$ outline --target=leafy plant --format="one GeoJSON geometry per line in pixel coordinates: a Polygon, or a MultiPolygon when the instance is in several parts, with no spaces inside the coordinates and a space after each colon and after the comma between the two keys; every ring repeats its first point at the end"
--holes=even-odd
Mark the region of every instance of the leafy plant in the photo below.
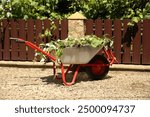
{"type": "Polygon", "coordinates": [[[53,38],[53,34],[57,27],[56,26],[54,22],[54,21],[51,20],[50,27],[50,29],[47,28],[44,32],[45,33],[40,34],[39,36],[42,38],[46,37],[50,37],[51,40],[53,38]]]}
{"type": "MultiPolygon", "coordinates": [[[[63,49],[65,48],[76,47],[88,46],[92,46],[94,48],[98,47],[102,47],[111,46],[112,44],[112,40],[106,37],[108,36],[104,35],[103,37],[98,37],[94,35],[87,35],[83,37],[78,39],[73,38],[69,37],[64,40],[51,41],[51,42],[44,44],[45,43],[40,44],[40,47],[45,51],[49,53],[54,52],[55,52],[55,55],[58,60],[63,53],[63,49]]],[[[46,60],[46,57],[41,53],[38,52],[37,51],[36,56],[40,56],[41,60],[44,61],[46,60]]]]}
{"type": "Polygon", "coordinates": [[[143,11],[144,17],[146,19],[150,19],[150,0],[146,5],[143,11]]]}
{"type": "Polygon", "coordinates": [[[57,19],[65,18],[69,15],[77,11],[81,11],[87,18],[94,19],[99,18],[104,19],[108,18],[113,19],[121,19],[128,18],[132,19],[133,23],[138,21],[149,12],[149,0],[1,0],[0,3],[0,17],[1,19],[6,18],[10,18],[21,19],[19,18],[27,19],[31,18],[36,19],[43,19],[47,18],[52,19],[58,18],[57,19]]]}

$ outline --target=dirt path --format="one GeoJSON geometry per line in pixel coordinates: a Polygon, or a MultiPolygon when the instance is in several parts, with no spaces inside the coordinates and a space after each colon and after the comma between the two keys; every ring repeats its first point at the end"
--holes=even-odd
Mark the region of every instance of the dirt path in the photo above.
{"type": "Polygon", "coordinates": [[[75,85],[69,87],[63,86],[61,81],[59,80],[53,79],[52,74],[52,69],[47,69],[43,70],[42,68],[27,68],[7,67],[0,67],[0,99],[150,99],[150,72],[144,72],[122,71],[110,71],[106,79],[97,81],[92,81],[88,78],[86,74],[79,74],[78,78],[75,85]]]}

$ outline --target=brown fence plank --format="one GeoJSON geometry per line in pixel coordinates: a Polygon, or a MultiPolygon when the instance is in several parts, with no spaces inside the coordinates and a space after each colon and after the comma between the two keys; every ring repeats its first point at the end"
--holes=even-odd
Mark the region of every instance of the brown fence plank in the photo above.
{"type": "Polygon", "coordinates": [[[2,43],[3,45],[2,37],[3,39],[2,34],[2,25],[1,27],[2,21],[0,19],[0,60],[4,59],[2,57],[2,43]]]}
{"type": "Polygon", "coordinates": [[[62,21],[61,19],[61,39],[64,39],[68,37],[68,20],[67,19],[63,19],[62,21]]]}
{"type": "Polygon", "coordinates": [[[4,20],[3,21],[3,26],[4,40],[4,46],[3,59],[6,60],[10,60],[10,49],[9,51],[10,47],[10,42],[9,37],[10,39],[9,34],[9,23],[6,19],[4,20]]]}
{"type": "Polygon", "coordinates": [[[36,20],[35,23],[36,29],[35,34],[36,32],[36,39],[35,37],[36,45],[40,45],[38,44],[42,43],[42,37],[41,39],[42,29],[42,20],[36,20]]]}
{"type": "Polygon", "coordinates": [[[96,19],[95,22],[95,35],[99,37],[103,35],[103,33],[102,29],[103,27],[102,28],[103,23],[104,22],[100,19],[96,19]]]}
{"type": "Polygon", "coordinates": [[[108,37],[111,38],[112,36],[112,20],[108,19],[105,19],[104,22],[104,34],[108,34],[108,37]]]}
{"type": "Polygon", "coordinates": [[[143,23],[143,39],[142,40],[143,48],[142,63],[143,64],[150,64],[150,20],[146,19],[148,20],[144,20],[143,23]]]}
{"type": "MultiPolygon", "coordinates": [[[[51,21],[49,19],[45,19],[44,22],[44,31],[49,30],[50,32],[50,27],[51,21]]],[[[45,37],[43,41],[46,43],[48,43],[50,41],[50,37],[45,37]]]]}
{"type": "MultiPolygon", "coordinates": [[[[26,45],[23,43],[19,43],[19,60],[23,61],[27,60],[27,57],[26,52],[27,54],[26,49],[26,45]]],[[[25,26],[26,24],[25,20],[20,20],[18,21],[19,23],[19,37],[25,40],[26,40],[26,35],[25,26]]]]}
{"type": "MultiPolygon", "coordinates": [[[[18,43],[14,42],[16,41],[11,41],[11,60],[18,60],[18,43]]],[[[12,37],[18,37],[17,26],[17,22],[15,20],[11,20],[10,22],[11,32],[10,30],[11,36],[12,37]]]]}
{"type": "MultiPolygon", "coordinates": [[[[31,19],[27,21],[27,27],[28,25],[27,34],[27,40],[33,43],[34,43],[34,21],[35,20],[31,19]]],[[[34,49],[33,49],[29,47],[28,46],[28,51],[27,52],[28,56],[28,60],[30,60],[30,61],[34,59],[34,49]]]]}
{"type": "Polygon", "coordinates": [[[138,25],[138,32],[136,34],[135,38],[133,40],[133,48],[132,61],[133,64],[140,64],[140,58],[141,60],[140,53],[141,48],[140,50],[141,46],[141,22],[139,22],[138,25]]]}
{"type": "MultiPolygon", "coordinates": [[[[39,19],[35,21],[35,27],[36,25],[35,34],[36,38],[35,36],[35,42],[37,46],[40,46],[38,45],[42,43],[42,37],[41,36],[43,28],[42,24],[42,20],[39,20],[39,19]]],[[[40,57],[38,57],[40,56],[36,57],[36,61],[40,61],[40,57]]]]}
{"type": "Polygon", "coordinates": [[[59,20],[55,19],[57,20],[54,20],[54,24],[56,27],[56,28],[53,33],[53,37],[56,41],[56,39],[60,39],[60,35],[59,28],[60,24],[59,26],[59,20]]]}
{"type": "Polygon", "coordinates": [[[121,28],[122,30],[122,24],[121,20],[114,20],[114,36],[113,34],[114,38],[114,54],[119,63],[121,63],[121,45],[122,33],[121,28]]]}
{"type": "MultiPolygon", "coordinates": [[[[124,48],[123,59],[123,63],[131,63],[131,58],[130,51],[130,47],[127,47],[124,43],[123,50],[124,48]]],[[[127,31],[128,25],[127,25],[130,20],[126,19],[122,21],[124,22],[124,24],[123,28],[124,28],[123,34],[123,38],[129,37],[127,35],[126,37],[127,31]]]]}
{"type": "Polygon", "coordinates": [[[85,35],[90,35],[94,34],[93,27],[93,20],[91,19],[87,19],[86,21],[85,19],[85,24],[86,30],[85,31],[85,35]]]}

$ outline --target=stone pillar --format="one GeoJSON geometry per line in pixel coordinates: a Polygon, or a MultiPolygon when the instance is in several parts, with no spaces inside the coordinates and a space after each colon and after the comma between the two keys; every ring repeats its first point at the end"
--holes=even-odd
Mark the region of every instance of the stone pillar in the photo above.
{"type": "Polygon", "coordinates": [[[68,36],[72,37],[77,39],[78,38],[84,37],[85,36],[85,32],[84,19],[86,19],[86,17],[81,14],[82,13],[77,12],[73,14],[69,17],[68,18],[68,36]]]}

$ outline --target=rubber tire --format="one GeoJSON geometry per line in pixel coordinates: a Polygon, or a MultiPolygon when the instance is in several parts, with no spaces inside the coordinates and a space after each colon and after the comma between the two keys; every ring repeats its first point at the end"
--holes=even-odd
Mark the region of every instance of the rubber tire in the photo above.
{"type": "MultiPolygon", "coordinates": [[[[90,66],[86,68],[86,72],[91,79],[94,80],[101,80],[108,74],[109,70],[109,66],[100,66],[102,67],[98,66],[99,67],[95,66],[97,67],[91,66],[90,66]],[[94,71],[95,69],[97,73],[94,73],[94,71]],[[97,70],[98,69],[100,70],[97,70]]],[[[99,64],[97,63],[109,64],[109,63],[105,57],[101,55],[97,55],[88,63],[93,64],[99,64]]]]}

